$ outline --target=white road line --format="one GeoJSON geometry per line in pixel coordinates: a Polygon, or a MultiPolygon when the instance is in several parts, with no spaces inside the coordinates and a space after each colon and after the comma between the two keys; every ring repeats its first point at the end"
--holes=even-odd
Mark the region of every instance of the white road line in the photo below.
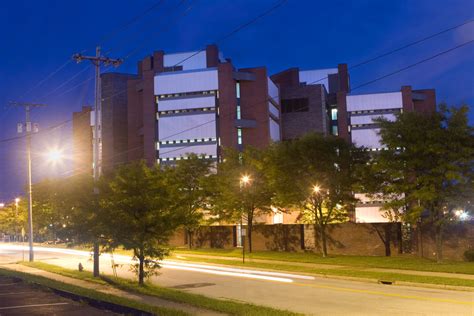
{"type": "Polygon", "coordinates": [[[17,294],[22,294],[37,293],[34,291],[25,291],[21,292],[14,292],[4,293],[0,293],[0,296],[14,295],[17,294]]]}
{"type": "Polygon", "coordinates": [[[38,304],[26,305],[14,306],[0,307],[0,310],[16,309],[23,308],[38,307],[49,306],[66,305],[70,303],[50,303],[48,304],[38,304]]]}

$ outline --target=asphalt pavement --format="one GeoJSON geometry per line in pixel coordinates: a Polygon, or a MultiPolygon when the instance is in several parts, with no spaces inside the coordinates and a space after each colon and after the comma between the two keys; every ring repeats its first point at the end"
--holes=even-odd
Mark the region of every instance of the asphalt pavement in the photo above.
{"type": "Polygon", "coordinates": [[[37,286],[25,283],[18,279],[14,278],[0,276],[0,316],[19,315],[75,315],[79,316],[86,315],[90,316],[107,315],[119,315],[112,312],[91,307],[82,303],[71,300],[58,295],[47,289],[37,286]]]}
{"type": "MultiPolygon", "coordinates": [[[[152,278],[152,282],[162,286],[179,289],[189,292],[217,298],[229,299],[290,310],[310,315],[463,315],[474,316],[474,292],[390,285],[327,278],[248,269],[238,269],[213,265],[176,262],[166,260],[163,264],[161,275],[152,278]]],[[[77,270],[79,261],[88,271],[93,268],[87,252],[71,250],[37,248],[35,254],[37,260],[77,270]]],[[[129,268],[130,258],[123,256],[114,256],[114,262],[123,265],[117,269],[118,276],[126,278],[135,278],[129,268]]],[[[14,262],[21,259],[21,251],[0,246],[0,263],[14,262]]],[[[108,255],[101,255],[101,272],[112,274],[111,259],[108,255]]]]}

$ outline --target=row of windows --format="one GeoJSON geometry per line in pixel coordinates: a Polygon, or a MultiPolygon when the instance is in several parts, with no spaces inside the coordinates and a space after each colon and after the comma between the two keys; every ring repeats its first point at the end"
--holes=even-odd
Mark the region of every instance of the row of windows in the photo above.
{"type": "Polygon", "coordinates": [[[206,107],[204,108],[198,108],[186,109],[174,110],[160,111],[158,112],[159,116],[184,113],[204,112],[211,111],[215,111],[215,107],[206,107]]]}
{"type": "Polygon", "coordinates": [[[365,114],[384,113],[390,113],[399,112],[402,110],[398,108],[393,108],[395,109],[383,109],[367,110],[353,111],[349,111],[348,113],[353,115],[356,114],[365,114]]]}
{"type": "Polygon", "coordinates": [[[192,139],[176,140],[162,141],[158,142],[159,145],[176,144],[196,143],[207,142],[213,142],[217,141],[217,138],[203,138],[199,139],[192,139]]]}
{"type": "Polygon", "coordinates": [[[379,126],[375,123],[370,123],[366,124],[352,124],[351,127],[354,128],[372,127],[376,127],[379,126]]]}
{"type": "MultiPolygon", "coordinates": [[[[159,162],[174,161],[185,160],[189,159],[188,156],[181,156],[177,157],[161,158],[159,158],[158,161],[159,162]]],[[[215,155],[198,155],[198,158],[203,159],[217,159],[217,156],[215,155]]]]}
{"type": "Polygon", "coordinates": [[[176,98],[186,96],[206,95],[218,95],[218,91],[214,90],[208,90],[204,91],[186,92],[179,93],[157,95],[156,98],[157,104],[158,102],[158,100],[163,99],[176,98]]]}
{"type": "Polygon", "coordinates": [[[174,66],[164,67],[164,72],[170,72],[181,71],[183,70],[183,66],[181,65],[176,65],[178,66],[174,66]]]}
{"type": "Polygon", "coordinates": [[[308,98],[300,98],[296,99],[285,99],[281,100],[281,107],[282,113],[303,112],[308,112],[309,110],[309,103],[308,98]]]}

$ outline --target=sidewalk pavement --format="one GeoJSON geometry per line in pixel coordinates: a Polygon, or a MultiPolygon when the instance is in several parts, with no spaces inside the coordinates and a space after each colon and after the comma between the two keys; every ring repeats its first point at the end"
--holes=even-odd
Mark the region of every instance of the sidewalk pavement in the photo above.
{"type": "Polygon", "coordinates": [[[30,267],[18,264],[5,264],[1,267],[11,270],[40,276],[57,281],[68,284],[97,291],[102,293],[116,296],[136,301],[142,303],[154,306],[178,310],[182,311],[191,315],[225,315],[225,314],[210,310],[199,308],[188,304],[175,302],[163,299],[153,296],[130,292],[118,289],[111,286],[77,279],[30,267]]]}
{"type": "MultiPolygon", "coordinates": [[[[470,274],[466,274],[442,272],[436,272],[412,270],[382,268],[368,268],[353,266],[322,264],[299,262],[286,261],[262,259],[247,258],[247,262],[263,263],[305,267],[323,270],[324,269],[328,270],[335,269],[349,269],[373,272],[392,273],[412,275],[451,278],[470,280],[474,280],[474,275],[470,274]]],[[[209,259],[214,259],[234,261],[241,261],[241,258],[234,257],[218,256],[195,254],[175,254],[175,258],[179,259],[179,257],[186,258],[186,257],[200,259],[198,258],[209,259]]]]}

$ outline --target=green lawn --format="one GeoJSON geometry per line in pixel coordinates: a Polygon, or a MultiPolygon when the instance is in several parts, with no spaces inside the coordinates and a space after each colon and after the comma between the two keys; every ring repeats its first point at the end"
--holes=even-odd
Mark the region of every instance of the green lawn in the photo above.
{"type": "Polygon", "coordinates": [[[148,283],[144,286],[140,286],[135,282],[126,279],[107,276],[103,275],[101,279],[93,278],[92,273],[87,271],[80,272],[41,262],[22,262],[21,264],[51,272],[66,276],[83,280],[95,282],[103,284],[107,283],[124,290],[134,292],[155,296],[164,299],[180,303],[184,303],[198,307],[234,315],[256,316],[260,315],[264,316],[269,315],[281,316],[300,315],[292,312],[274,309],[269,307],[255,305],[248,303],[243,303],[226,300],[215,299],[201,295],[189,293],[173,289],[161,287],[148,283]]]}
{"type": "Polygon", "coordinates": [[[172,316],[179,316],[188,315],[188,314],[180,311],[161,307],[157,307],[116,296],[102,293],[97,291],[76,286],[56,281],[40,276],[14,271],[6,269],[0,268],[0,275],[20,278],[26,282],[30,283],[39,284],[49,288],[57,289],[69,292],[74,294],[120,305],[138,309],[159,315],[172,316]]]}
{"type": "MultiPolygon", "coordinates": [[[[291,252],[258,251],[251,254],[246,254],[247,258],[271,260],[291,262],[299,262],[321,264],[343,265],[343,266],[363,268],[380,268],[423,271],[474,274],[474,264],[470,262],[447,261],[440,263],[427,259],[420,258],[408,255],[388,257],[380,256],[346,256],[336,255],[325,258],[318,254],[313,253],[291,252]]],[[[236,249],[227,250],[221,249],[198,249],[194,250],[182,249],[175,249],[172,254],[176,255],[195,254],[215,256],[236,257],[242,257],[241,249],[236,249]]]]}

